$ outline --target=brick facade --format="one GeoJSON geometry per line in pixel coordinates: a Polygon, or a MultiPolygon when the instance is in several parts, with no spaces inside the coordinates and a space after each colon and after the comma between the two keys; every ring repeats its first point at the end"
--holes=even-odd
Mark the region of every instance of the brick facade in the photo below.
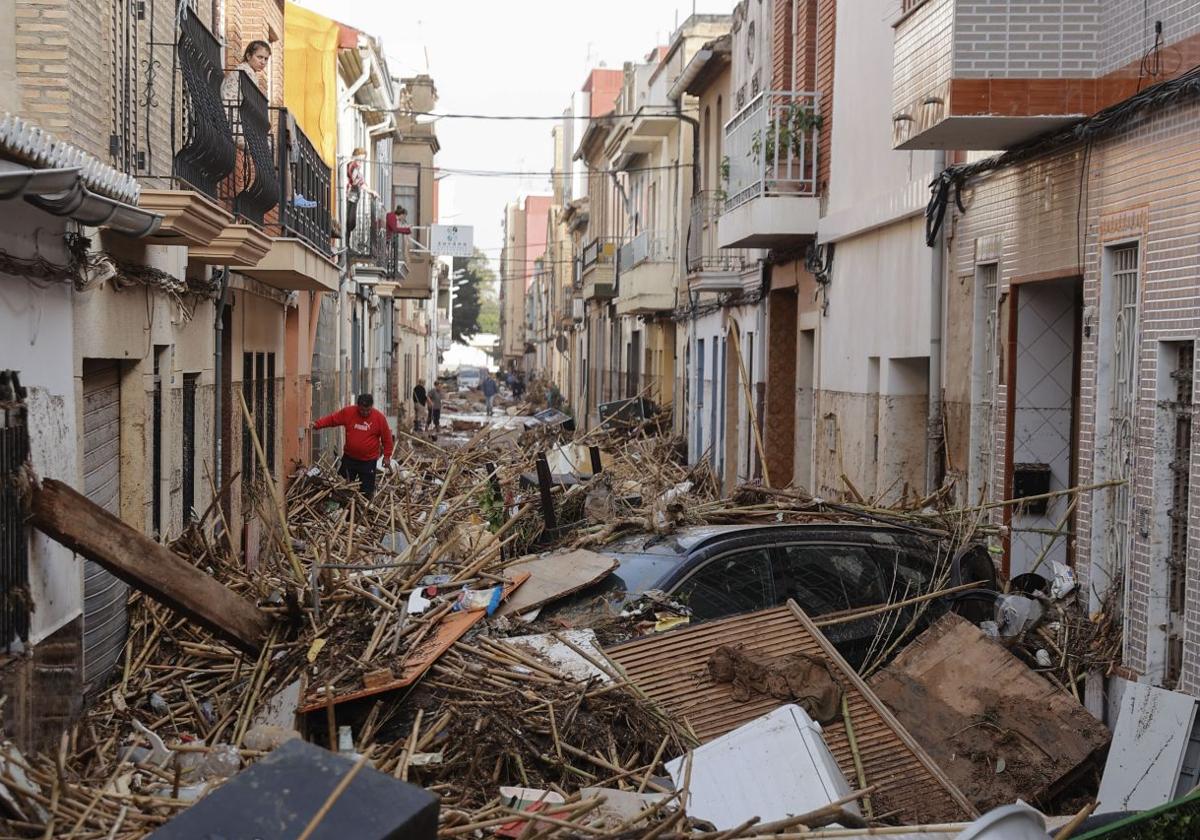
{"type": "MultiPolygon", "coordinates": [[[[1109,380],[1105,369],[1109,351],[1100,344],[1112,279],[1103,280],[1107,248],[1115,243],[1136,242],[1140,249],[1136,411],[1133,432],[1133,521],[1124,523],[1133,531],[1133,552],[1118,570],[1125,583],[1125,666],[1161,680],[1162,607],[1166,568],[1163,534],[1155,522],[1170,504],[1170,489],[1161,479],[1172,450],[1155,444],[1161,341],[1193,341],[1200,332],[1200,251],[1200,220],[1194,213],[1194,175],[1200,162],[1200,103],[1163,109],[1141,118],[1117,136],[1094,143],[1090,149],[1074,147],[975,180],[965,193],[968,212],[954,216],[951,232],[951,278],[974,278],[979,263],[997,259],[999,271],[997,326],[999,352],[993,361],[999,374],[993,396],[995,469],[989,495],[998,499],[1011,491],[1011,466],[1006,458],[1008,385],[1005,375],[1015,348],[1009,345],[1013,283],[1082,275],[1076,462],[1078,484],[1087,484],[1107,477],[1103,468],[1108,415],[1103,413],[1109,380]]],[[[1099,524],[1113,497],[1108,490],[1081,496],[1074,527],[1074,558],[1084,597],[1102,583],[1097,564],[1111,539],[1099,524]]],[[[1200,529],[1191,528],[1189,536],[1183,670],[1179,688],[1200,695],[1200,529]]],[[[1200,521],[1200,460],[1193,454],[1190,467],[1189,521],[1200,521]]],[[[1200,450],[1194,433],[1191,452],[1200,450]]],[[[952,433],[960,437],[968,432],[960,427],[952,433]]]]}

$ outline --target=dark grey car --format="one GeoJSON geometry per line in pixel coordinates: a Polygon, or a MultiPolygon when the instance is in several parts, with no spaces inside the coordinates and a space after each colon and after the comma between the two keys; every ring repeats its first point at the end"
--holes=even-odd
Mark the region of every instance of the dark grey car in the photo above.
{"type": "MultiPolygon", "coordinates": [[[[582,617],[598,600],[614,609],[650,590],[660,590],[691,609],[693,623],[784,604],[791,598],[811,617],[903,600],[929,591],[937,576],[950,566],[950,584],[983,581],[982,590],[996,589],[995,568],[982,545],[950,558],[939,542],[898,527],[846,524],[789,524],[764,526],[745,525],[687,528],[667,537],[641,536],[621,540],[603,549],[621,562],[614,574],[556,607],[550,614],[582,617]]],[[[860,664],[883,619],[876,617],[832,625],[826,633],[852,664],[860,664]]],[[[975,620],[990,613],[990,604],[973,593],[971,598],[940,597],[922,611],[921,626],[952,608],[975,620]]],[[[901,617],[901,627],[914,612],[911,607],[901,617]]]]}

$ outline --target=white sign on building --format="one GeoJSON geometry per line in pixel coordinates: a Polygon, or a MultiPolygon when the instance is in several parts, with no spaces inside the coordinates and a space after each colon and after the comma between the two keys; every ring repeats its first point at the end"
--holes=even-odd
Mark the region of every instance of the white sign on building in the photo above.
{"type": "Polygon", "coordinates": [[[460,257],[471,257],[473,253],[473,227],[462,225],[432,225],[430,229],[430,252],[437,256],[460,257]]]}

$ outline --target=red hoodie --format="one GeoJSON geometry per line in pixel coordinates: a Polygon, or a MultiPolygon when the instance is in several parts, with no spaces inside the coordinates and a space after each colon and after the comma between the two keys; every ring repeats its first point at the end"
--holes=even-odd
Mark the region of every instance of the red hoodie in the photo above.
{"type": "Polygon", "coordinates": [[[360,414],[357,406],[351,405],[318,420],[315,425],[317,429],[341,426],[346,430],[344,449],[344,456],[354,459],[365,461],[375,461],[382,453],[390,456],[393,448],[393,437],[385,416],[374,408],[365,419],[360,414]]]}

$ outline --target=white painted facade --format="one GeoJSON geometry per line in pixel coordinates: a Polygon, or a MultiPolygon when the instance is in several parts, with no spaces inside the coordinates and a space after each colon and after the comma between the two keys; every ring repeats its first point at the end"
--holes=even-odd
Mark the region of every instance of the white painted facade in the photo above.
{"type": "MultiPolygon", "coordinates": [[[[3,368],[18,372],[27,394],[26,407],[32,469],[39,478],[54,478],[78,488],[81,484],[78,442],[75,434],[76,396],[73,369],[72,289],[68,283],[38,283],[23,277],[0,273],[0,332],[4,337],[3,368]]],[[[30,616],[29,644],[35,645],[82,614],[83,605],[83,565],[72,552],[40,532],[30,529],[29,575],[31,600],[35,607],[30,616]]],[[[36,210],[20,199],[0,202],[0,251],[18,258],[32,258],[36,253],[61,266],[67,259],[62,237],[67,222],[36,210]]]]}
{"type": "Polygon", "coordinates": [[[826,195],[826,210],[818,226],[818,242],[833,246],[833,264],[820,331],[813,448],[816,465],[812,491],[824,496],[847,491],[840,477],[845,473],[862,494],[895,497],[906,488],[919,493],[924,483],[930,341],[932,251],[925,245],[923,212],[934,167],[934,152],[893,151],[890,116],[890,64],[876,60],[891,49],[893,31],[881,15],[863,16],[844,3],[838,7],[830,182],[826,195]]]}

